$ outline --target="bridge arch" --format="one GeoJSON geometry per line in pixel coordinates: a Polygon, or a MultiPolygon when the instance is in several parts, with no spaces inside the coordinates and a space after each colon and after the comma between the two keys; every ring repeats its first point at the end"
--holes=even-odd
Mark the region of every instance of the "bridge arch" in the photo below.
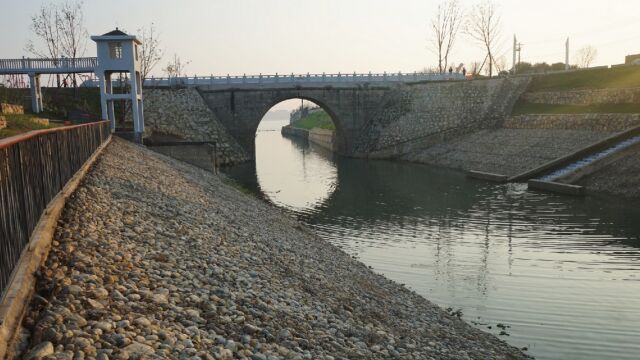
{"type": "Polygon", "coordinates": [[[255,154],[255,138],[258,127],[265,114],[274,106],[283,101],[294,99],[302,99],[310,101],[318,105],[328,113],[335,125],[336,131],[337,152],[342,155],[351,156],[358,156],[354,152],[354,146],[369,121],[380,112],[384,98],[389,92],[388,88],[369,89],[360,87],[348,87],[333,88],[329,87],[307,88],[263,88],[212,89],[200,88],[199,92],[209,107],[229,133],[243,148],[249,157],[254,158],[255,154]]]}
{"type": "Polygon", "coordinates": [[[273,100],[273,104],[267,105],[261,114],[254,130],[254,133],[258,133],[257,132],[259,125],[268,112],[276,106],[286,101],[293,100],[304,100],[312,103],[318,106],[329,115],[330,118],[336,129],[335,131],[336,141],[340,142],[340,138],[342,134],[340,120],[338,115],[326,104],[312,96],[285,96],[287,97],[275,98],[273,100]]]}

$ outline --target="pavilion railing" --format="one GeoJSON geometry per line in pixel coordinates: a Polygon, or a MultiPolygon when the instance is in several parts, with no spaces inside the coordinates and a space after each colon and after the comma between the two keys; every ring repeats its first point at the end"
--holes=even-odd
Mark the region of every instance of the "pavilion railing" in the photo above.
{"type": "Polygon", "coordinates": [[[0,298],[2,297],[10,281],[13,272],[44,210],[52,199],[62,190],[65,185],[110,135],[109,121],[101,121],[93,123],[52,129],[34,131],[24,134],[0,140],[0,298]]]}

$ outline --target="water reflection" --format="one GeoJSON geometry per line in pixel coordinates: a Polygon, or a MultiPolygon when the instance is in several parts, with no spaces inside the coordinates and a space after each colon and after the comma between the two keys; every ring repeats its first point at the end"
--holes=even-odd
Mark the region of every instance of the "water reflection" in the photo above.
{"type": "Polygon", "coordinates": [[[278,132],[263,132],[257,138],[258,161],[252,173],[234,176],[246,183],[252,183],[272,201],[293,212],[322,236],[385,275],[411,288],[444,307],[462,308],[465,319],[486,331],[500,334],[513,345],[530,348],[530,353],[541,359],[633,359],[640,350],[637,325],[640,321],[640,285],[637,274],[640,269],[640,210],[631,202],[598,198],[573,198],[526,191],[523,185],[494,185],[467,179],[462,173],[412,164],[351,159],[334,159],[307,146],[282,138],[278,132]]]}

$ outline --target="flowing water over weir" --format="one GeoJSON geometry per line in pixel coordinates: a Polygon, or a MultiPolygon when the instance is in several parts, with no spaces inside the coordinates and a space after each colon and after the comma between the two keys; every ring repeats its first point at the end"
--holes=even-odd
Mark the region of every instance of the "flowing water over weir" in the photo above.
{"type": "Polygon", "coordinates": [[[577,198],[527,191],[525,185],[485,183],[468,179],[462,173],[413,164],[349,159],[334,159],[320,149],[282,137],[278,129],[287,122],[264,121],[256,140],[256,166],[230,168],[229,174],[243,184],[290,212],[311,227],[323,238],[340,247],[374,269],[453,312],[460,309],[466,321],[519,347],[528,347],[528,353],[539,359],[637,359],[640,352],[640,210],[634,201],[613,200],[597,197],[577,198]]]}

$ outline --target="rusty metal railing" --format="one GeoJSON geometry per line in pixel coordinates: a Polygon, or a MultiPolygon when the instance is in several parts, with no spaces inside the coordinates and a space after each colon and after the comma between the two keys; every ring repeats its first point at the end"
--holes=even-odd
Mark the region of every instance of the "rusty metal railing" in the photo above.
{"type": "Polygon", "coordinates": [[[47,205],[110,135],[109,121],[102,121],[94,123],[35,131],[0,140],[0,299],[4,292],[23,251],[29,242],[30,237],[43,212],[47,205]]]}

